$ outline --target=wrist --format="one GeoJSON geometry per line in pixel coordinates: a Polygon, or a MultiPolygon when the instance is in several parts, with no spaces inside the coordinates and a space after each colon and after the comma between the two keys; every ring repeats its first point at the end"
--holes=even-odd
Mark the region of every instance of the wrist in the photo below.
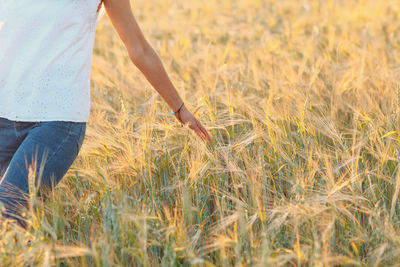
{"type": "Polygon", "coordinates": [[[182,103],[176,111],[174,111],[170,112],[174,115],[178,113],[182,110],[183,107],[184,109],[184,102],[182,102],[182,103]]]}

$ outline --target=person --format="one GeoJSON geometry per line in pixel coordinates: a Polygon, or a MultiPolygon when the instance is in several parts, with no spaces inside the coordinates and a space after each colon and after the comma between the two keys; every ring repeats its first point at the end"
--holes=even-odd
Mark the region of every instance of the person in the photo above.
{"type": "Polygon", "coordinates": [[[182,124],[186,125],[205,141],[213,142],[210,135],[204,127],[187,108],[171,81],[159,57],[145,38],[134,16],[129,0],[62,0],[58,1],[38,0],[0,0],[0,187],[0,202],[2,218],[10,219],[26,230],[27,222],[21,214],[23,209],[29,207],[28,194],[33,187],[39,196],[45,191],[53,189],[61,180],[77,157],[83,143],[90,111],[90,75],[95,33],[100,17],[106,12],[124,45],[132,62],[141,72],[167,103],[176,119],[182,124]]]}

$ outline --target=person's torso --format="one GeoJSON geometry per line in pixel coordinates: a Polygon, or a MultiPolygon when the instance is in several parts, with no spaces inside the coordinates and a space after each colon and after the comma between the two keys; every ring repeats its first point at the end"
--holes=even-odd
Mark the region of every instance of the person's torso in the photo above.
{"type": "Polygon", "coordinates": [[[28,120],[32,121],[55,120],[87,121],[89,105],[90,70],[93,48],[94,36],[99,17],[97,10],[101,0],[0,0],[0,96],[0,117],[5,117],[16,120],[28,120]]]}

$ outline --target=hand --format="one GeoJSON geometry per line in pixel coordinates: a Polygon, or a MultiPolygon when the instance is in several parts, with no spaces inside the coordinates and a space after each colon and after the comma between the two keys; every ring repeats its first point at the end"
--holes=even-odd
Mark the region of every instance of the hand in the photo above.
{"type": "Polygon", "coordinates": [[[195,117],[186,107],[187,106],[183,105],[179,112],[174,115],[181,123],[185,125],[187,124],[188,125],[190,129],[194,130],[196,134],[202,138],[204,140],[206,140],[206,138],[209,142],[213,142],[209,134],[205,128],[203,126],[195,117]]]}

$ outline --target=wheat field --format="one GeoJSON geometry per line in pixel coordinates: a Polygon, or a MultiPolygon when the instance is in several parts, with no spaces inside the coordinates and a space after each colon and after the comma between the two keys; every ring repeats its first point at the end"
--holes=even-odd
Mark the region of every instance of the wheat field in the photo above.
{"type": "Polygon", "coordinates": [[[30,226],[27,232],[20,232],[7,222],[0,229],[0,262],[8,266],[146,266],[400,266],[400,173],[399,167],[400,118],[399,114],[400,42],[400,6],[397,0],[161,0],[132,2],[133,11],[146,37],[160,56],[175,85],[188,107],[210,132],[214,144],[205,143],[187,127],[181,127],[164,101],[131,62],[125,48],[105,14],[97,28],[93,60],[91,97],[92,109],[82,150],[66,176],[45,202],[31,195],[30,226]],[[27,240],[33,241],[31,246],[24,245],[27,240]]]}

